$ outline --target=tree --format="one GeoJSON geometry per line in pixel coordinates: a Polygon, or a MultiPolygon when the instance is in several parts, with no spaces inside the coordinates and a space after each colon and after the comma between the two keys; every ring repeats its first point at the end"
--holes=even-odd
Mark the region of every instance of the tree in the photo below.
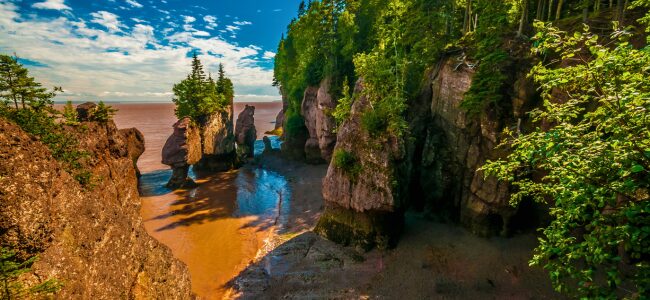
{"type": "Polygon", "coordinates": [[[65,107],[64,105],[63,115],[65,122],[66,125],[78,125],[79,123],[78,118],[78,114],[76,110],[73,106],[71,101],[67,101],[65,107]]]}
{"type": "Polygon", "coordinates": [[[21,108],[30,107],[34,109],[40,109],[52,103],[51,99],[55,96],[55,91],[61,91],[61,88],[55,87],[53,91],[49,91],[42,87],[40,83],[36,82],[34,78],[29,76],[28,70],[18,63],[18,58],[6,55],[0,55],[0,98],[4,103],[13,102],[15,108],[18,109],[20,104],[21,108]]]}
{"type": "Polygon", "coordinates": [[[230,79],[226,77],[223,65],[220,64],[219,71],[219,77],[215,83],[210,74],[207,79],[202,64],[195,52],[192,58],[192,70],[184,80],[179,83],[174,85],[173,89],[175,96],[172,101],[176,104],[176,114],[178,118],[189,117],[195,121],[199,121],[206,116],[216,111],[224,109],[233,103],[234,93],[233,85],[230,79]]]}
{"type": "Polygon", "coordinates": [[[611,38],[617,42],[613,49],[598,42],[598,37],[586,30],[570,35],[543,23],[536,23],[539,32],[535,38],[535,53],[553,54],[565,61],[571,61],[570,67],[562,67],[541,61],[530,73],[541,87],[545,101],[544,108],[531,111],[534,121],[552,125],[538,128],[529,133],[517,136],[515,132],[503,146],[513,149],[507,159],[489,162],[483,167],[487,174],[509,181],[516,190],[511,199],[514,206],[526,197],[551,205],[551,224],[545,228],[531,263],[544,266],[557,290],[586,298],[633,298],[650,293],[650,155],[650,77],[648,73],[650,55],[648,51],[634,49],[627,41],[628,35],[623,31],[615,30],[611,38]],[[565,99],[555,99],[560,93],[565,99]]]}

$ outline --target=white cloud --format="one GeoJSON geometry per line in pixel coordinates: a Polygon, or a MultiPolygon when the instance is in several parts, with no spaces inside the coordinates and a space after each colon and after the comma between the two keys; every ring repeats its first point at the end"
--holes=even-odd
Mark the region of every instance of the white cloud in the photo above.
{"type": "Polygon", "coordinates": [[[232,23],[239,26],[249,25],[252,25],[252,22],[246,21],[236,21],[232,23]]]}
{"type": "Polygon", "coordinates": [[[191,16],[183,16],[184,23],[192,23],[196,21],[196,18],[191,16]]]}
{"type": "Polygon", "coordinates": [[[272,11],[277,12],[279,12],[283,10],[281,9],[275,9],[272,11]]]}
{"type": "Polygon", "coordinates": [[[132,7],[141,8],[143,7],[143,5],[134,0],[126,0],[126,3],[132,6],[132,7]]]}
{"type": "Polygon", "coordinates": [[[265,51],[263,55],[263,58],[266,59],[273,59],[275,57],[276,53],[269,51],[265,51]]]}
{"type": "Polygon", "coordinates": [[[32,5],[33,8],[41,9],[62,10],[71,10],[71,8],[70,7],[66,5],[64,0],[47,0],[43,2],[39,2],[32,5]]]}
{"type": "Polygon", "coordinates": [[[200,58],[208,71],[216,72],[219,63],[224,63],[228,76],[234,81],[238,101],[253,98],[278,100],[277,91],[272,85],[272,71],[260,65],[264,61],[261,56],[266,54],[262,48],[253,45],[242,47],[218,37],[211,37],[198,30],[187,32],[179,28],[158,28],[145,24],[139,24],[129,27],[119,21],[119,16],[106,12],[92,13],[93,20],[71,19],[64,17],[41,19],[37,17],[23,18],[17,5],[0,0],[0,42],[0,53],[16,53],[26,59],[38,62],[49,67],[32,67],[29,72],[46,86],[63,86],[67,92],[59,99],[84,100],[111,100],[170,101],[172,85],[183,79],[190,70],[190,61],[186,56],[195,49],[201,53],[200,58]],[[102,28],[92,27],[91,23],[102,24],[102,28]],[[164,37],[165,41],[160,41],[156,35],[164,37]]]}
{"type": "Polygon", "coordinates": [[[148,23],[150,22],[137,18],[131,18],[131,20],[137,23],[148,23]]]}
{"type": "Polygon", "coordinates": [[[90,22],[101,25],[110,30],[108,31],[114,32],[121,31],[120,28],[122,25],[120,21],[118,16],[112,13],[105,11],[101,11],[97,12],[94,12],[90,14],[93,18],[90,22]]]}
{"type": "Polygon", "coordinates": [[[239,26],[227,25],[226,28],[226,30],[235,33],[233,32],[237,31],[241,29],[239,26]]]}
{"type": "Polygon", "coordinates": [[[205,27],[208,29],[213,29],[217,27],[218,25],[216,21],[217,21],[217,18],[213,16],[209,15],[207,15],[203,17],[203,19],[207,24],[205,27]]]}

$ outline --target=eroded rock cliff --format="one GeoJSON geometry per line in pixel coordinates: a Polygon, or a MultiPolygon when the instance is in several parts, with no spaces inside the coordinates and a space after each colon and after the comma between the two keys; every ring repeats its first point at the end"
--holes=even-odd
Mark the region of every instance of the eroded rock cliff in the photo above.
{"type": "Polygon", "coordinates": [[[236,168],[238,163],[236,154],[233,115],[233,107],[232,103],[223,110],[215,112],[205,117],[203,121],[199,125],[201,132],[202,156],[199,162],[194,167],[200,170],[214,172],[221,172],[236,168]]]}
{"type": "Polygon", "coordinates": [[[192,297],[189,274],[184,264],[174,258],[170,250],[149,236],[144,229],[139,213],[140,203],[137,187],[137,180],[130,149],[129,138],[119,131],[112,121],[105,123],[86,122],[81,125],[88,129],[76,132],[82,148],[90,152],[92,157],[82,163],[92,174],[92,186],[83,187],[65,171],[43,144],[37,139],[27,134],[14,124],[0,118],[0,197],[3,206],[0,212],[0,246],[16,249],[22,258],[36,255],[40,258],[33,266],[31,272],[21,277],[22,281],[33,282],[54,277],[64,284],[56,297],[62,299],[188,299],[192,297]]]}
{"type": "Polygon", "coordinates": [[[363,93],[363,83],[358,83],[355,89],[355,99],[350,116],[339,128],[334,156],[323,182],[323,193],[326,209],[316,228],[317,233],[337,242],[369,248],[376,244],[389,246],[395,243],[401,227],[403,211],[407,208],[426,209],[435,215],[460,222],[475,233],[484,236],[496,234],[506,235],[533,219],[535,208],[525,204],[516,209],[509,205],[510,189],[508,185],[493,178],[485,178],[479,167],[489,159],[496,159],[506,154],[507,149],[497,149],[503,128],[510,126],[519,131],[527,122],[525,112],[534,105],[537,98],[533,85],[517,65],[524,65],[526,61],[512,62],[511,84],[503,89],[505,103],[485,105],[480,114],[469,115],[461,104],[472,83],[475,70],[455,57],[447,57],[427,72],[419,95],[410,99],[405,114],[409,136],[398,137],[388,134],[372,137],[361,125],[360,118],[370,105],[363,93]]]}

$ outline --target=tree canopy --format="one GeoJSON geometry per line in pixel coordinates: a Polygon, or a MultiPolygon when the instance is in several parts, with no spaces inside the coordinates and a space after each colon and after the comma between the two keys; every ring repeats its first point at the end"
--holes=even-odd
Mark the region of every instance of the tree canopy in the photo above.
{"type": "Polygon", "coordinates": [[[192,59],[192,67],[191,71],[186,78],[179,83],[174,85],[173,90],[175,96],[172,101],[176,104],[175,114],[178,118],[189,117],[193,120],[198,121],[202,118],[216,111],[223,110],[230,106],[234,99],[234,88],[231,80],[227,78],[222,63],[219,67],[217,82],[210,75],[206,76],[203,66],[196,53],[194,53],[192,59]]]}

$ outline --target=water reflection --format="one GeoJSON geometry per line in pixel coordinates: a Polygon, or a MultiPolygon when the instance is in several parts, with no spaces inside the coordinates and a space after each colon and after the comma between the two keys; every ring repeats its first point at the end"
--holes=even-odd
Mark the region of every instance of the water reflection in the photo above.
{"type": "MultiPolygon", "coordinates": [[[[145,197],[154,196],[160,196],[168,194],[174,191],[165,187],[166,183],[168,182],[172,175],[172,169],[167,169],[165,170],[159,170],[146,173],[142,174],[139,180],[139,187],[140,195],[145,197]]],[[[188,174],[191,179],[196,180],[197,176],[194,171],[192,166],[188,174]]]]}
{"type": "MultiPolygon", "coordinates": [[[[263,140],[256,140],[254,146],[254,155],[257,156],[262,154],[264,150],[264,145],[263,140]]],[[[268,136],[271,142],[271,145],[273,149],[275,149],[279,150],[282,142],[278,136],[268,136]]]]}

